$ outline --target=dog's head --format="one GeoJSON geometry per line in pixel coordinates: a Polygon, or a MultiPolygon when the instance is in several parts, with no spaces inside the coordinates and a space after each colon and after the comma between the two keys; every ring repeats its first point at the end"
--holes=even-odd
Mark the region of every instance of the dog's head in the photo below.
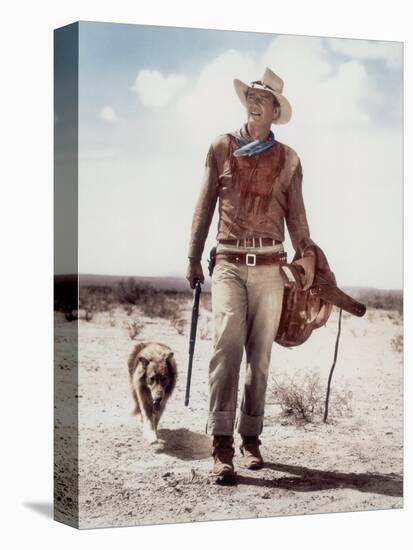
{"type": "Polygon", "coordinates": [[[173,352],[166,346],[158,344],[149,344],[141,349],[136,355],[134,363],[135,367],[133,375],[138,377],[139,381],[149,390],[155,410],[160,408],[164,400],[171,395],[176,383],[176,364],[173,352]]]}

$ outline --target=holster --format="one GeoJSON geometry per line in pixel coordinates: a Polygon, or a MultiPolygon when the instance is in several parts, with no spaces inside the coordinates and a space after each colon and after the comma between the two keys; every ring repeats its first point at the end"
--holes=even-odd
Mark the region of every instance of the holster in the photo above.
{"type": "Polygon", "coordinates": [[[210,251],[208,262],[208,271],[210,276],[212,277],[213,272],[216,262],[216,247],[213,247],[210,251]]]}

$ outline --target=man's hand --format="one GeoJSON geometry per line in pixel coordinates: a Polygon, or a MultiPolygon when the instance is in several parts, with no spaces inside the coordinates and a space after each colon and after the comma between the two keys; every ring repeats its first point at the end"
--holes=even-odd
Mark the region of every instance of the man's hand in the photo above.
{"type": "Polygon", "coordinates": [[[190,259],[188,265],[186,277],[190,285],[191,289],[194,289],[196,281],[198,280],[202,283],[204,283],[204,276],[200,260],[190,259]]]}
{"type": "Polygon", "coordinates": [[[294,265],[298,265],[302,267],[304,271],[302,283],[303,285],[303,290],[307,290],[312,286],[314,279],[315,274],[316,258],[313,256],[306,256],[302,258],[293,262],[294,265]]]}

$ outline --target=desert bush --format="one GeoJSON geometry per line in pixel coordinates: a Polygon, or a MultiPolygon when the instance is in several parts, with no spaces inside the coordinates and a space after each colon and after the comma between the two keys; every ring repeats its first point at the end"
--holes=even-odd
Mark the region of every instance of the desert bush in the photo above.
{"type": "Polygon", "coordinates": [[[404,343],[403,338],[403,334],[399,334],[392,338],[391,343],[391,347],[393,351],[401,353],[402,351],[403,353],[403,347],[404,343]]]}
{"type": "Polygon", "coordinates": [[[371,308],[376,309],[397,311],[401,316],[403,313],[403,294],[401,290],[385,290],[370,288],[363,288],[359,289],[350,289],[349,294],[366,305],[368,310],[371,308]]]}
{"type": "Polygon", "coordinates": [[[185,319],[184,319],[178,315],[175,318],[171,319],[171,323],[173,327],[177,330],[178,334],[183,335],[184,335],[185,331],[186,323],[185,319]]]}
{"type": "Polygon", "coordinates": [[[141,332],[144,327],[144,325],[135,320],[130,320],[125,323],[130,339],[134,340],[141,332]]]}
{"type": "Polygon", "coordinates": [[[318,374],[305,374],[303,381],[294,381],[290,376],[285,376],[278,380],[274,380],[273,394],[280,405],[284,416],[291,416],[297,421],[311,422],[316,414],[322,414],[323,406],[323,392],[318,374]]]}
{"type": "Polygon", "coordinates": [[[142,296],[140,306],[144,315],[152,318],[155,317],[170,319],[171,320],[177,317],[177,305],[174,300],[170,300],[164,293],[159,292],[154,289],[152,289],[142,296]]]}
{"type": "Polygon", "coordinates": [[[113,285],[82,285],[79,289],[79,297],[77,302],[77,281],[63,281],[57,280],[55,286],[55,311],[63,311],[68,321],[77,318],[72,312],[79,309],[89,312],[90,320],[96,312],[112,312],[121,305],[129,318],[133,313],[135,306],[139,307],[144,314],[152,318],[158,317],[172,320],[181,331],[182,323],[177,320],[181,317],[182,305],[192,298],[192,293],[172,290],[162,290],[154,288],[149,284],[139,282],[132,276],[113,285]]]}
{"type": "Polygon", "coordinates": [[[116,296],[112,288],[105,286],[81,286],[79,290],[79,309],[83,309],[93,314],[97,312],[105,312],[109,311],[113,308],[117,301],[116,296]]]}
{"type": "Polygon", "coordinates": [[[86,310],[85,319],[88,323],[89,322],[93,319],[94,313],[94,312],[88,309],[86,310]]]}
{"type": "Polygon", "coordinates": [[[130,304],[128,303],[124,305],[124,311],[126,312],[127,316],[130,316],[133,312],[133,306],[130,304]]]}
{"type": "Polygon", "coordinates": [[[135,305],[139,307],[144,315],[153,318],[164,318],[175,322],[180,317],[181,303],[180,293],[173,291],[167,291],[159,290],[147,284],[143,284],[136,282],[132,276],[125,281],[121,281],[118,285],[117,294],[120,303],[125,304],[125,311],[132,311],[132,306],[135,305]]]}
{"type": "Polygon", "coordinates": [[[131,306],[140,304],[144,296],[153,289],[149,285],[136,282],[136,281],[133,277],[129,277],[128,279],[120,281],[116,289],[116,292],[118,300],[121,304],[127,304],[131,306]]]}
{"type": "Polygon", "coordinates": [[[182,314],[182,306],[176,298],[171,298],[165,293],[154,291],[145,295],[142,301],[141,307],[143,314],[151,318],[160,318],[169,320],[172,326],[177,330],[178,334],[183,335],[185,331],[186,322],[182,314]]]}
{"type": "MultiPolygon", "coordinates": [[[[272,394],[281,407],[283,416],[290,419],[292,423],[301,424],[313,422],[320,420],[324,412],[326,387],[321,383],[319,374],[314,372],[310,372],[299,378],[293,378],[288,375],[279,375],[273,382],[272,394]]],[[[329,410],[331,415],[342,416],[351,412],[351,404],[352,393],[348,390],[339,389],[333,384],[330,399],[329,410]]]]}

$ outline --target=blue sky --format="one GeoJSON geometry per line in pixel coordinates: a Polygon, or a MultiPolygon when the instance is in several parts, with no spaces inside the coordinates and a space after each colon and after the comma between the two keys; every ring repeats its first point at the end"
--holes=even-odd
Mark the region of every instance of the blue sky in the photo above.
{"type": "MultiPolygon", "coordinates": [[[[312,237],[326,252],[340,284],[400,288],[402,267],[402,45],[398,43],[132,25],[96,23],[80,23],[79,78],[79,259],[81,272],[129,275],[184,275],[192,211],[202,177],[204,159],[210,143],[217,135],[241,126],[244,121],[244,111],[233,89],[233,77],[248,82],[260,78],[267,65],[285,80],[285,94],[293,105],[293,120],[287,125],[272,127],[277,138],[296,149],[303,163],[305,199],[312,237]],[[389,260],[385,269],[381,260],[383,249],[388,250],[389,260]]],[[[216,227],[214,219],[206,249],[213,244],[216,227]]],[[[57,114],[57,124],[64,126],[64,107],[57,114]]]]}

